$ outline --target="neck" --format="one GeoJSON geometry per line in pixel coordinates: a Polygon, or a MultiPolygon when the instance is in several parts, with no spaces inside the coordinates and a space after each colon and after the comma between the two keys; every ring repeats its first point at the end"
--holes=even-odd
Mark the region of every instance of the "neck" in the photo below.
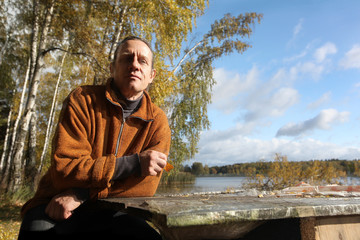
{"type": "Polygon", "coordinates": [[[138,100],[143,95],[143,91],[136,94],[132,94],[130,93],[126,94],[125,92],[125,94],[121,91],[120,91],[123,96],[128,100],[133,101],[138,100]]]}
{"type": "Polygon", "coordinates": [[[144,91],[137,92],[125,89],[120,88],[122,87],[117,86],[113,79],[112,84],[113,89],[116,89],[122,96],[128,100],[134,101],[142,97],[144,91]]]}
{"type": "Polygon", "coordinates": [[[124,90],[123,92],[119,87],[117,87],[114,81],[113,82],[112,80],[111,85],[112,88],[120,99],[130,101],[135,101],[141,99],[143,95],[143,91],[142,91],[137,94],[124,94],[124,90]]]}

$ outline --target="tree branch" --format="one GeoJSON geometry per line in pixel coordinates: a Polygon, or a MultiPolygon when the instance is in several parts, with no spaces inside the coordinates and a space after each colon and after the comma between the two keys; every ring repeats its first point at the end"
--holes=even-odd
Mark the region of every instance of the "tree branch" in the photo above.
{"type": "MultiPolygon", "coordinates": [[[[173,73],[175,73],[183,62],[191,52],[192,52],[202,43],[210,37],[213,36],[213,33],[209,32],[211,33],[206,34],[203,39],[194,45],[182,58],[178,63],[174,69],[173,68],[173,73]]],[[[222,29],[226,26],[220,26],[222,27],[218,27],[217,29],[222,29]]]]}
{"type": "Polygon", "coordinates": [[[50,52],[53,51],[59,50],[60,51],[65,52],[72,55],[81,55],[86,57],[91,60],[89,60],[89,61],[93,60],[97,66],[101,69],[106,72],[108,72],[108,70],[102,67],[98,60],[93,56],[85,52],[72,52],[68,50],[58,47],[53,47],[43,51],[42,54],[43,55],[45,55],[50,52]]]}
{"type": "Polygon", "coordinates": [[[205,39],[204,39],[200,41],[193,46],[182,58],[178,63],[174,69],[173,68],[173,73],[175,73],[178,69],[182,63],[190,53],[194,51],[205,39]]]}

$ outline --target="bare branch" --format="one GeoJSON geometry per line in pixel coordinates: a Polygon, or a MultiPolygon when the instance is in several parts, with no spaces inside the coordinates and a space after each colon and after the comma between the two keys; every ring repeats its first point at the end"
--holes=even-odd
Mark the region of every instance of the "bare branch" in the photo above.
{"type": "Polygon", "coordinates": [[[204,39],[200,41],[193,46],[182,58],[178,63],[174,69],[173,68],[173,73],[175,73],[183,62],[191,52],[192,52],[206,39],[204,39]]]}
{"type": "Polygon", "coordinates": [[[80,55],[84,56],[89,59],[89,62],[95,62],[96,65],[105,72],[108,72],[108,70],[102,67],[98,60],[93,56],[85,52],[72,52],[68,50],[58,47],[53,47],[43,51],[42,54],[45,55],[50,52],[52,51],[56,51],[56,50],[60,51],[73,55],[80,55]]]}

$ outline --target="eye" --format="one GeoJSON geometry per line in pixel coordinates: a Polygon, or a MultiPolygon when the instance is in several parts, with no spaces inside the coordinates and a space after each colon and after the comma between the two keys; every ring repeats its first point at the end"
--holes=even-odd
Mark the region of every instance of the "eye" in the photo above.
{"type": "Polygon", "coordinates": [[[133,56],[130,56],[130,55],[126,57],[126,61],[130,63],[131,62],[133,62],[133,56]]]}
{"type": "Polygon", "coordinates": [[[123,62],[126,63],[124,62],[128,63],[133,61],[133,56],[130,54],[122,54],[121,56],[120,54],[119,61],[119,62],[123,62]]]}
{"type": "Polygon", "coordinates": [[[142,58],[138,61],[142,64],[147,64],[147,60],[143,58],[142,58]]]}

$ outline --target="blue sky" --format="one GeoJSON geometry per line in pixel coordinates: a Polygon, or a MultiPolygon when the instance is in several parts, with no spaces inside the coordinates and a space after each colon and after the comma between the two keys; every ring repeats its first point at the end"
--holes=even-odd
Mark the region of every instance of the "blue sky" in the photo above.
{"type": "Polygon", "coordinates": [[[212,23],[227,13],[234,15],[247,12],[255,12],[264,14],[261,24],[255,24],[253,36],[246,40],[253,46],[243,54],[234,54],[215,61],[214,77],[217,82],[213,92],[213,102],[209,107],[209,115],[212,129],[203,132],[198,146],[199,152],[192,161],[199,161],[209,165],[220,165],[254,161],[262,159],[271,160],[276,152],[285,155],[291,160],[329,159],[333,158],[346,159],[360,159],[360,110],[358,106],[360,95],[360,0],[295,0],[289,1],[271,0],[212,0],[203,16],[197,20],[197,27],[193,32],[193,37],[201,36],[209,30],[212,23]]]}

